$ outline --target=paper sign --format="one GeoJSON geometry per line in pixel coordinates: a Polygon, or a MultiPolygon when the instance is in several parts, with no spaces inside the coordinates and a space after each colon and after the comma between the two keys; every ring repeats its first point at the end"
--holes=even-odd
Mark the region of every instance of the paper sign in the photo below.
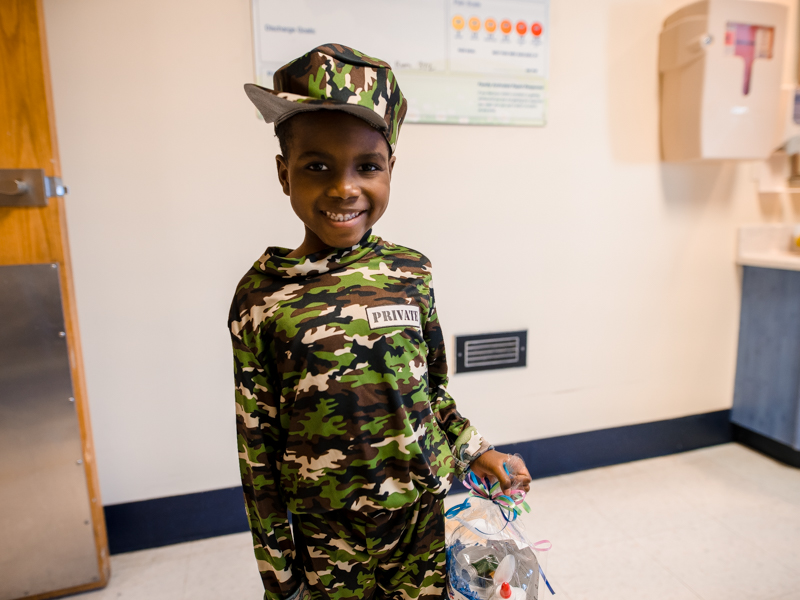
{"type": "Polygon", "coordinates": [[[274,70],[324,43],[342,43],[389,62],[409,103],[406,122],[526,125],[545,125],[549,35],[549,0],[367,0],[291,0],[252,0],[257,83],[271,89],[274,70]]]}

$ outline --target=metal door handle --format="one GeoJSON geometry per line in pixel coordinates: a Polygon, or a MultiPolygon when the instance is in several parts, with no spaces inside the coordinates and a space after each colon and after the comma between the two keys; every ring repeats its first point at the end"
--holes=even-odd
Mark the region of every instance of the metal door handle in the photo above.
{"type": "Polygon", "coordinates": [[[23,195],[29,191],[29,185],[24,181],[15,178],[13,181],[0,182],[0,194],[7,196],[18,196],[23,195]]]}
{"type": "Polygon", "coordinates": [[[0,169],[0,207],[47,207],[47,197],[63,197],[68,191],[59,177],[46,177],[44,169],[0,169]]]}

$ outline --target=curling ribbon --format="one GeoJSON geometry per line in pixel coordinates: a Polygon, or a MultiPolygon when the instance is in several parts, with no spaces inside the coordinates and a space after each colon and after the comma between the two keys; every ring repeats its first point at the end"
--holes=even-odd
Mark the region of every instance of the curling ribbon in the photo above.
{"type": "MultiPolygon", "coordinates": [[[[516,520],[523,510],[530,513],[530,506],[524,501],[526,493],[524,490],[512,489],[508,494],[504,494],[499,481],[493,484],[487,479],[480,479],[473,471],[468,471],[464,483],[470,490],[470,496],[476,497],[492,501],[501,509],[501,514],[507,523],[516,520]]],[[[470,506],[468,497],[464,502],[449,509],[446,513],[447,518],[452,518],[470,506]]],[[[511,475],[505,462],[503,467],[507,475],[511,475]]]]}
{"type": "Polygon", "coordinates": [[[471,495],[488,500],[490,500],[500,508],[504,518],[507,522],[514,521],[523,511],[530,512],[530,507],[525,501],[525,492],[522,490],[510,490],[509,494],[504,494],[499,481],[492,484],[487,480],[480,480],[471,470],[464,482],[470,490],[471,495]]]}
{"type": "Polygon", "coordinates": [[[554,590],[545,575],[543,570],[542,569],[541,565],[537,564],[539,572],[543,580],[551,594],[551,595],[555,595],[556,594],[554,590]]]}

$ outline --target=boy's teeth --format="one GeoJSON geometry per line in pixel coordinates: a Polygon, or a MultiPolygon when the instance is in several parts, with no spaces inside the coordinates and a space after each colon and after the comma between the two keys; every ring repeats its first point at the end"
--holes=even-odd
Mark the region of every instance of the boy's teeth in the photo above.
{"type": "Polygon", "coordinates": [[[361,213],[359,212],[350,213],[346,214],[339,214],[326,211],[327,217],[334,221],[343,222],[351,220],[356,217],[361,213]]]}

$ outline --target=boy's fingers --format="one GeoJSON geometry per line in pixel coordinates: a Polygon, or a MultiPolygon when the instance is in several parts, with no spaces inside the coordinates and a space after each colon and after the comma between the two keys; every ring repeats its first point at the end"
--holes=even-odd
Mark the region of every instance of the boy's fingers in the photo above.
{"type": "Polygon", "coordinates": [[[530,485],[532,478],[529,472],[525,466],[521,465],[519,472],[515,473],[515,482],[517,483],[517,487],[522,487],[527,494],[530,490],[530,485]]]}
{"type": "Polygon", "coordinates": [[[499,481],[504,492],[508,492],[512,485],[513,481],[511,477],[502,468],[495,473],[499,481]]]}

